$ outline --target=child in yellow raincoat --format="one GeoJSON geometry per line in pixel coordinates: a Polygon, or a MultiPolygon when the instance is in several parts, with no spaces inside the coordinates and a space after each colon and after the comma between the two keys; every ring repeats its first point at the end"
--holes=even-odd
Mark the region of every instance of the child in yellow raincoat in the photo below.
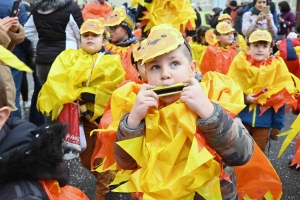
{"type": "Polygon", "coordinates": [[[277,139],[277,135],[284,126],[285,110],[285,104],[295,107],[297,106],[297,100],[293,97],[294,87],[294,83],[290,75],[287,67],[281,57],[273,56],[269,56],[272,50],[271,46],[272,38],[269,32],[264,30],[255,30],[250,36],[248,42],[248,54],[241,52],[236,56],[231,65],[228,74],[242,89],[245,95],[245,101],[246,107],[239,115],[243,123],[255,141],[263,152],[269,139],[269,131],[271,139],[277,139]]]}
{"type": "Polygon", "coordinates": [[[215,30],[216,37],[218,42],[214,45],[209,46],[206,50],[201,63],[200,68],[202,74],[204,75],[209,71],[216,71],[223,74],[227,74],[230,65],[233,59],[237,53],[236,52],[235,47],[232,43],[234,39],[234,34],[235,30],[228,23],[224,22],[219,22],[215,30]]]}
{"type": "MultiPolygon", "coordinates": [[[[80,28],[81,40],[81,49],[78,50],[70,49],[63,51],[56,59],[52,66],[46,82],[43,86],[39,94],[37,105],[41,112],[51,113],[54,119],[58,118],[60,110],[67,104],[79,101],[80,105],[81,117],[87,144],[86,150],[80,153],[81,161],[83,166],[90,170],[91,168],[91,158],[94,150],[97,137],[96,135],[89,136],[92,130],[97,128],[106,105],[110,98],[112,93],[124,79],[125,73],[119,55],[111,55],[105,54],[104,49],[106,38],[106,34],[104,30],[104,25],[102,21],[97,19],[87,19],[80,28]]],[[[97,180],[97,185],[95,195],[95,199],[99,200],[104,199],[109,190],[108,185],[111,178],[110,172],[99,173],[95,172],[97,180]]],[[[79,150],[74,145],[75,153],[73,150],[69,153],[65,155],[65,159],[71,159],[76,156],[79,150]]],[[[96,161],[96,165],[101,164],[101,159],[96,161]]]]}
{"type": "MultiPolygon", "coordinates": [[[[121,101],[115,101],[119,106],[132,107],[130,113],[124,113],[119,125],[114,152],[117,164],[123,169],[136,170],[127,183],[121,186],[127,192],[142,191],[144,199],[194,199],[196,192],[206,199],[237,199],[235,171],[232,166],[243,165],[249,161],[253,152],[253,140],[238,119],[234,120],[228,116],[222,106],[211,102],[198,82],[194,77],[195,75],[196,62],[192,60],[191,50],[189,45],[183,38],[180,32],[170,26],[163,24],[151,29],[142,63],[145,67],[149,83],[141,85],[134,104],[123,105],[121,101]],[[152,89],[156,86],[167,86],[182,82],[190,83],[179,93],[159,97],[152,89]],[[221,166],[220,160],[213,156],[215,150],[223,160],[223,167],[229,177],[220,182],[219,178],[221,166]],[[200,145],[194,138],[198,138],[204,145],[200,145]]],[[[123,91],[131,90],[132,84],[127,84],[115,91],[112,99],[122,96],[123,91]]],[[[127,99],[133,94],[129,92],[123,95],[127,99]]]]}

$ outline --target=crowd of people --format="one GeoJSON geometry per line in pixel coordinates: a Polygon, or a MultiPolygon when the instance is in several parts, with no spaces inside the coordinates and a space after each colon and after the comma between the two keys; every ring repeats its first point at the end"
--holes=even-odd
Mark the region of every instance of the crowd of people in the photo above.
{"type": "MultiPolygon", "coordinates": [[[[273,1],[255,0],[248,4],[238,5],[236,0],[227,0],[225,9],[213,8],[213,14],[201,19],[201,8],[187,0],[178,0],[163,2],[156,0],[132,0],[132,7],[125,3],[120,7],[114,7],[104,0],[95,0],[79,5],[73,0],[24,0],[20,3],[17,16],[10,16],[14,0],[0,1],[0,96],[0,195],[6,199],[88,199],[86,195],[78,189],[67,185],[69,178],[67,166],[63,161],[80,157],[81,164],[93,173],[97,180],[94,200],[103,200],[110,191],[109,185],[117,185],[116,192],[132,193],[132,199],[224,199],[232,200],[247,197],[253,199],[267,199],[270,193],[276,200],[282,196],[282,185],[277,174],[265,156],[266,146],[270,139],[276,140],[284,126],[285,112],[291,110],[297,116],[300,111],[300,39],[300,26],[287,1],[280,1],[277,6],[273,1]],[[28,102],[28,92],[26,76],[27,71],[33,71],[34,91],[31,100],[29,122],[21,119],[20,96],[28,102]],[[211,27],[201,25],[205,19],[211,27]],[[248,173],[259,170],[263,173],[248,173]]],[[[291,165],[300,164],[296,155],[291,165]]]]}

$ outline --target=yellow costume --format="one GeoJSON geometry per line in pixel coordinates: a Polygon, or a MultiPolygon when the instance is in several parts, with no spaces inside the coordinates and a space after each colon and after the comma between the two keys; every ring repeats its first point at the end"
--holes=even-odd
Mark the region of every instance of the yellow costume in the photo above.
{"type": "Polygon", "coordinates": [[[37,106],[40,111],[49,114],[52,110],[53,118],[57,118],[58,115],[63,104],[70,103],[79,98],[81,93],[85,92],[95,94],[95,104],[86,103],[89,110],[94,111],[93,120],[101,116],[108,101],[112,93],[124,79],[125,73],[122,66],[120,58],[118,55],[103,55],[100,59],[97,65],[92,68],[100,54],[98,53],[92,55],[87,53],[82,49],[77,50],[69,49],[60,54],[56,59],[51,68],[46,82],[43,86],[39,94],[37,106]],[[90,78],[88,86],[86,84],[90,78]]]}
{"type": "Polygon", "coordinates": [[[207,46],[205,45],[200,44],[197,42],[190,41],[189,43],[191,47],[192,51],[193,61],[194,59],[197,63],[197,67],[196,70],[199,71],[200,71],[200,65],[202,61],[202,59],[206,50],[207,46]]]}

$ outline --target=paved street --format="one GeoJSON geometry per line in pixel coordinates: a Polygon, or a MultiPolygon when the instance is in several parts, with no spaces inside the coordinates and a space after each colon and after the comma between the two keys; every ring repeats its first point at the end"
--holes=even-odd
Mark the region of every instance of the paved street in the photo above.
{"type": "MultiPolygon", "coordinates": [[[[281,179],[283,186],[283,193],[282,200],[300,200],[300,170],[296,170],[288,167],[288,156],[294,154],[295,150],[295,144],[293,143],[291,144],[280,158],[277,158],[278,153],[282,143],[285,137],[279,137],[279,141],[271,141],[269,149],[269,153],[267,155],[270,161],[279,175],[281,179]]],[[[92,200],[95,188],[95,179],[91,173],[87,170],[81,167],[79,159],[75,159],[68,162],[71,177],[70,184],[76,186],[85,192],[88,196],[92,200]]],[[[112,193],[108,195],[107,199],[112,200],[126,200],[130,199],[130,195],[126,194],[118,194],[112,193]]],[[[285,121],[286,125],[283,130],[284,131],[289,129],[291,124],[294,120],[296,116],[288,112],[285,121]]],[[[30,94],[32,94],[33,86],[31,75],[28,75],[28,79],[30,94]]],[[[28,119],[28,110],[30,109],[25,108],[24,117],[28,119]]]]}

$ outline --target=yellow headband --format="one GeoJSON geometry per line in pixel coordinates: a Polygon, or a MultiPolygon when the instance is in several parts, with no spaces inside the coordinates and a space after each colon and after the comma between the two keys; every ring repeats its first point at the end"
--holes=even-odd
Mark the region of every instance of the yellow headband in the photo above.
{"type": "Polygon", "coordinates": [[[116,7],[111,14],[110,17],[106,20],[105,25],[106,26],[114,26],[119,25],[124,21],[133,31],[135,27],[135,26],[134,22],[128,17],[125,10],[121,8],[117,7],[116,7]]]}
{"type": "Polygon", "coordinates": [[[133,47],[133,52],[132,50],[134,61],[136,62],[143,59],[145,53],[147,42],[146,38],[145,40],[141,41],[143,42],[136,43],[133,47]]]}
{"type": "Polygon", "coordinates": [[[143,64],[150,61],[156,57],[164,54],[176,49],[179,45],[183,45],[184,43],[184,39],[182,35],[178,30],[167,24],[160,24],[162,25],[155,26],[152,28],[150,33],[147,39],[147,46],[146,46],[144,58],[143,57],[142,64],[143,64]]]}

